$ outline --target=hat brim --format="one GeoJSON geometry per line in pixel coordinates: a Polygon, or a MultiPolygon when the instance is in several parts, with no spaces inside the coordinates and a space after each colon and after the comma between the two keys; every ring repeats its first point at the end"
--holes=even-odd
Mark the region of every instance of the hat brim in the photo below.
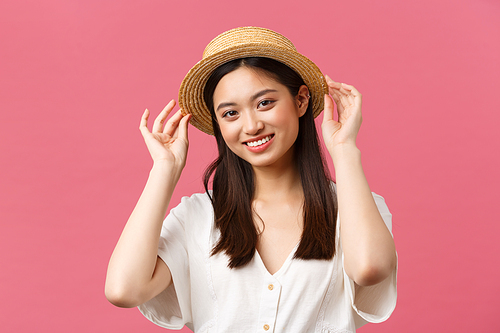
{"type": "Polygon", "coordinates": [[[328,93],[328,88],[324,76],[316,65],[306,57],[297,52],[282,48],[277,48],[275,45],[255,44],[250,43],[244,46],[236,46],[228,48],[223,51],[211,55],[198,62],[187,74],[181,84],[179,91],[179,105],[184,114],[192,114],[191,124],[207,134],[214,135],[210,112],[205,103],[203,97],[205,85],[214,70],[225,63],[236,59],[250,57],[264,57],[276,60],[288,66],[300,75],[309,89],[314,117],[318,116],[324,108],[324,101],[323,96],[328,93]]]}

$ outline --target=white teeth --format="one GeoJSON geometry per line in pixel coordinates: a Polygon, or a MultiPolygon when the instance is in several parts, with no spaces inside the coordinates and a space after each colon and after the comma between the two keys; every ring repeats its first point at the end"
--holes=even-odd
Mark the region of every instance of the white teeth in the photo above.
{"type": "Polygon", "coordinates": [[[251,142],[247,142],[247,145],[251,147],[259,146],[267,142],[271,139],[271,136],[268,136],[263,139],[251,142]]]}

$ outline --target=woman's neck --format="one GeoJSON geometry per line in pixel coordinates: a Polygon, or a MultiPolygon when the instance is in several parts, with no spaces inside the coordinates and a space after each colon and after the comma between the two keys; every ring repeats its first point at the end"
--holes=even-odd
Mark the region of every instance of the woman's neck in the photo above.
{"type": "Polygon", "coordinates": [[[288,201],[290,197],[303,196],[303,192],[300,178],[300,174],[293,162],[284,167],[272,167],[254,168],[255,182],[254,200],[268,202],[285,200],[288,201]]]}

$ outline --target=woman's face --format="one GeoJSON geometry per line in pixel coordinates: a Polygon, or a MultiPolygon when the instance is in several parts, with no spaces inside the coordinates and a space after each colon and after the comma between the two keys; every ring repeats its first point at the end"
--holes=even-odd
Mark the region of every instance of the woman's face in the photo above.
{"type": "Polygon", "coordinates": [[[228,147],[237,155],[248,162],[254,167],[265,167],[269,166],[282,167],[289,166],[293,156],[293,146],[299,132],[299,119],[307,109],[309,92],[305,85],[300,88],[297,96],[292,96],[287,87],[278,82],[261,71],[245,67],[240,68],[227,74],[219,81],[213,94],[214,109],[221,133],[228,147]]]}

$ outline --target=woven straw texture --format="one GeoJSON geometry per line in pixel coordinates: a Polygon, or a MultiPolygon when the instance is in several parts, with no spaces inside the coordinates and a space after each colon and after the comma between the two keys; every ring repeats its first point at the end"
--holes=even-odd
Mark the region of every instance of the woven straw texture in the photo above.
{"type": "Polygon", "coordinates": [[[212,123],[210,113],[203,99],[203,93],[206,82],[214,70],[221,65],[235,59],[249,57],[267,57],[282,62],[297,72],[302,78],[310,91],[313,112],[315,117],[319,115],[323,108],[323,96],[329,92],[323,75],[317,66],[306,57],[297,52],[293,44],[285,37],[269,29],[254,27],[242,27],[227,31],[218,36],[208,44],[203,54],[203,59],[196,64],[187,74],[181,84],[179,92],[179,105],[185,114],[192,113],[191,124],[207,134],[213,135],[212,123]]]}

